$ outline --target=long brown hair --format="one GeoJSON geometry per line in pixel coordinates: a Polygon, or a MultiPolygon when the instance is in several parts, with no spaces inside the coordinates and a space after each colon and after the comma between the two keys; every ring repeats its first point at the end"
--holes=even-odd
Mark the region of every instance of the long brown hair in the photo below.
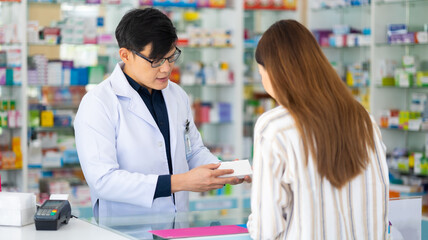
{"type": "Polygon", "coordinates": [[[302,138],[306,164],[308,160],[308,149],[312,155],[321,177],[326,177],[334,187],[340,188],[362,172],[366,167],[369,161],[369,151],[374,149],[373,128],[370,116],[361,104],[356,101],[344,83],[335,71],[321,50],[311,32],[295,20],[282,20],[273,24],[263,35],[256,49],[256,61],[265,68],[270,78],[276,101],[287,109],[295,120],[297,128],[302,138]]]}

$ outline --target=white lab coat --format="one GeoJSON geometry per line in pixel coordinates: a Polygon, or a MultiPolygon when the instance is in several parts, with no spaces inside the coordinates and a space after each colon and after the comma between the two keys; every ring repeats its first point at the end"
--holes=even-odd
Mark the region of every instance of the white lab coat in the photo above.
{"type": "MultiPolygon", "coordinates": [[[[163,136],[147,107],[139,95],[129,84],[122,70],[125,63],[121,62],[115,68],[112,75],[86,94],[80,104],[74,123],[77,149],[80,162],[85,178],[90,188],[93,211],[95,217],[100,219],[113,216],[127,216],[163,212],[188,211],[188,192],[175,192],[175,206],[172,196],[153,199],[157,182],[158,175],[169,174],[167,158],[163,136]]],[[[174,83],[169,82],[168,86],[162,90],[166,105],[169,119],[171,155],[174,174],[184,173],[191,169],[201,165],[218,162],[217,158],[203,145],[200,135],[194,123],[188,97],[181,87],[174,83]],[[185,126],[186,120],[190,121],[190,128],[191,152],[186,155],[185,144],[185,126]]]]}

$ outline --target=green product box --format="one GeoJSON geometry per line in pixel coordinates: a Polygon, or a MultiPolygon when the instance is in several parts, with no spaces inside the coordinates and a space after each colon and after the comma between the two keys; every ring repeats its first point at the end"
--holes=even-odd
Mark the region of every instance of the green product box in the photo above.
{"type": "Polygon", "coordinates": [[[104,66],[96,65],[98,66],[94,66],[88,67],[89,75],[89,83],[92,84],[97,84],[104,80],[104,72],[105,74],[104,66]]]}
{"type": "Polygon", "coordinates": [[[40,112],[37,110],[29,110],[28,115],[28,123],[29,127],[39,127],[40,125],[40,112]]]}
{"type": "Polygon", "coordinates": [[[16,110],[16,104],[15,100],[10,100],[9,103],[9,109],[12,110],[16,110]]]}
{"type": "Polygon", "coordinates": [[[232,185],[228,184],[226,184],[224,188],[224,194],[227,195],[231,195],[232,193],[232,185]]]}
{"type": "Polygon", "coordinates": [[[399,87],[409,87],[413,86],[413,74],[410,73],[405,71],[404,69],[396,69],[395,72],[395,85],[399,87]]]}
{"type": "Polygon", "coordinates": [[[9,107],[8,100],[2,100],[1,105],[1,109],[0,110],[5,111],[9,110],[9,107]]]}
{"type": "Polygon", "coordinates": [[[392,77],[383,77],[382,80],[382,86],[394,86],[395,84],[395,79],[392,77]]]}
{"type": "Polygon", "coordinates": [[[421,175],[425,175],[428,176],[428,158],[424,157],[426,158],[422,158],[421,160],[420,169],[420,173],[421,175]]]}
{"type": "Polygon", "coordinates": [[[99,66],[103,66],[104,67],[104,71],[108,70],[108,69],[110,58],[109,56],[98,56],[97,60],[98,64],[97,65],[99,66]]]}

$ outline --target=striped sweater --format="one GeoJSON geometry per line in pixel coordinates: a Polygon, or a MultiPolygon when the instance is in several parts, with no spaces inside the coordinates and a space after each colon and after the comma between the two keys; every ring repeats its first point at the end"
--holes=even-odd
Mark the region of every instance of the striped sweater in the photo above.
{"type": "Polygon", "coordinates": [[[381,138],[381,133],[373,120],[374,129],[375,151],[370,154],[370,161],[367,169],[339,190],[331,185],[327,179],[321,178],[311,156],[306,166],[300,137],[293,118],[284,107],[280,106],[265,113],[258,119],[255,128],[253,172],[253,182],[251,196],[251,213],[247,224],[252,239],[386,239],[388,222],[387,216],[388,208],[389,180],[384,145],[381,138]]]}

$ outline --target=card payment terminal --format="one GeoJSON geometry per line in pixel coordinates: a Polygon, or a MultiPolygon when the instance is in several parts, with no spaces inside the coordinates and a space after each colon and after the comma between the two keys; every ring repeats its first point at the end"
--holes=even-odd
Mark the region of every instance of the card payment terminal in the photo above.
{"type": "Polygon", "coordinates": [[[46,200],[39,208],[36,213],[34,217],[35,225],[37,230],[57,230],[63,223],[67,224],[71,216],[71,208],[70,203],[66,200],[46,200]]]}

